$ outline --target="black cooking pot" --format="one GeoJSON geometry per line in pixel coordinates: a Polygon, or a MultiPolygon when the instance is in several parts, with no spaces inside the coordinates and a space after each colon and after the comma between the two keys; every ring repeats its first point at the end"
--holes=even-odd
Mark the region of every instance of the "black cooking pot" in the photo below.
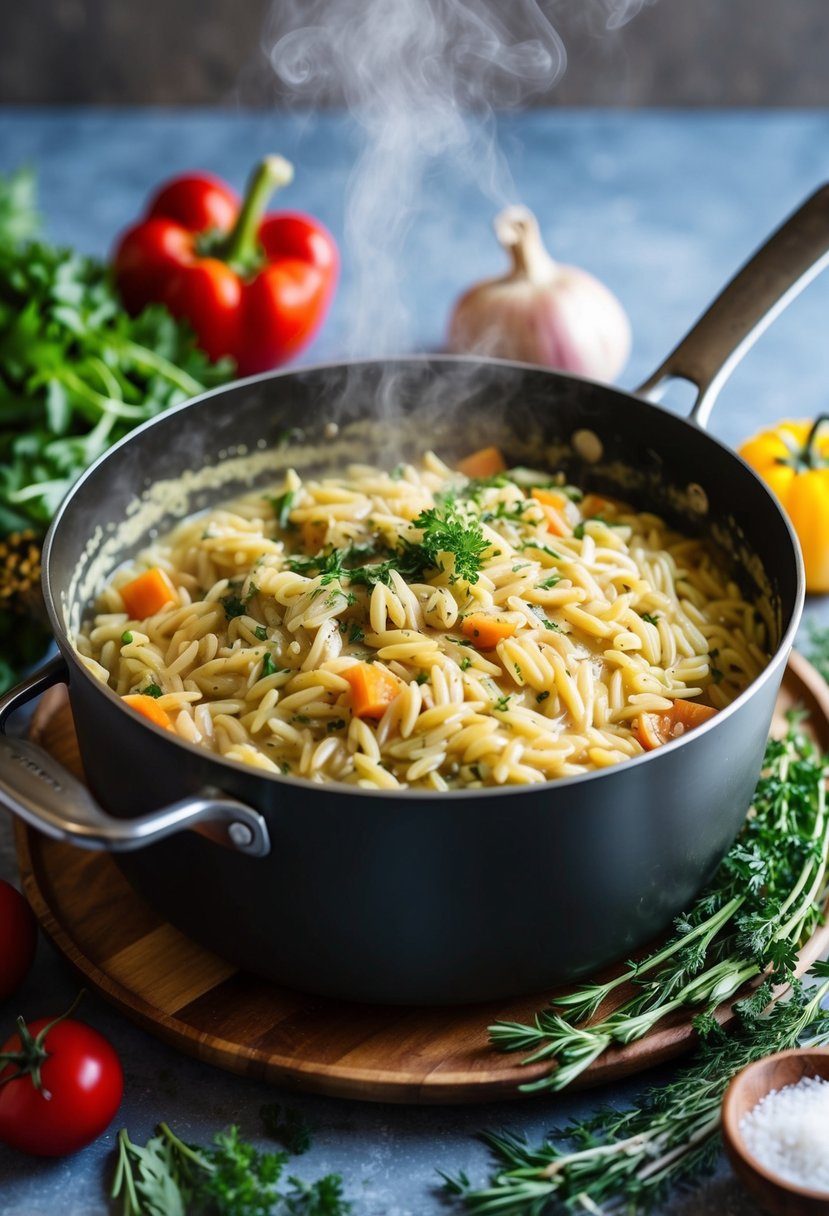
{"type": "Polygon", "coordinates": [[[0,797],[35,827],[85,847],[116,849],[119,864],[144,897],[182,930],[239,964],[295,988],[371,1002],[439,1003],[477,1001],[545,989],[625,955],[665,928],[711,875],[739,828],[756,783],[777,692],[803,604],[803,577],[797,541],[774,499],[744,463],[702,428],[723,376],[787,297],[823,264],[829,247],[829,188],[824,188],[778,231],[638,395],[534,367],[469,359],[415,358],[301,369],[242,381],[161,416],[117,445],[78,482],[58,512],[44,548],[44,594],[61,657],[0,701],[0,720],[52,682],[67,681],[90,794],[35,745],[1,738],[0,797]],[[489,442],[503,448],[509,462],[558,469],[587,490],[610,492],[662,514],[687,532],[711,536],[729,553],[747,598],[768,604],[774,654],[758,679],[728,708],[682,739],[615,767],[538,786],[450,792],[376,791],[269,775],[192,746],[138,717],[84,668],[69,640],[110,571],[185,514],[277,477],[287,465],[337,467],[350,460],[395,461],[432,446],[449,461],[489,442]],[[700,391],[690,422],[644,399],[674,375],[692,380],[700,391]]]}

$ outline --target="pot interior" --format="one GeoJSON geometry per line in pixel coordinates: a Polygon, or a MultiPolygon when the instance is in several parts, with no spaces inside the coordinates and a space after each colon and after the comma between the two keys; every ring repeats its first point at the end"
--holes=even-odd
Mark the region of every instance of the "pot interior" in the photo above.
{"type": "Polygon", "coordinates": [[[65,501],[51,529],[44,552],[44,588],[52,623],[59,640],[71,638],[111,572],[184,517],[241,493],[277,482],[286,470],[335,470],[355,461],[389,467],[431,449],[449,463],[492,443],[502,449],[509,464],[563,472],[568,481],[587,491],[611,493],[658,514],[687,534],[707,534],[729,557],[742,592],[766,618],[772,652],[791,626],[798,599],[798,563],[792,533],[766,488],[731,451],[703,431],[670,412],[608,386],[521,365],[461,358],[415,359],[332,365],[269,375],[220,389],[155,419],[124,440],[86,474],[65,501]]]}

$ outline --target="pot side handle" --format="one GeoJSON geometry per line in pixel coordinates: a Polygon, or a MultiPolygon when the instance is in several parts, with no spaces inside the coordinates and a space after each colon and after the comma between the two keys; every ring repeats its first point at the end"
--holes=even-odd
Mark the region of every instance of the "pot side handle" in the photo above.
{"type": "Polygon", "coordinates": [[[26,823],[52,837],[91,850],[127,851],[152,844],[180,830],[191,829],[223,846],[254,857],[262,857],[271,850],[266,822],[256,810],[211,788],[141,817],[121,819],[106,813],[95,800],[89,790],[43,748],[27,740],[6,735],[6,721],[15,710],[56,683],[68,683],[68,673],[64,660],[58,657],[0,699],[0,802],[26,823]]]}
{"type": "Polygon", "coordinates": [[[717,394],[734,368],[764,330],[812,279],[823,270],[829,261],[829,184],[824,184],[782,224],[738,272],[658,369],[634,392],[649,400],[659,400],[668,382],[676,378],[688,380],[698,387],[698,394],[690,416],[701,428],[705,428],[717,394]]]}

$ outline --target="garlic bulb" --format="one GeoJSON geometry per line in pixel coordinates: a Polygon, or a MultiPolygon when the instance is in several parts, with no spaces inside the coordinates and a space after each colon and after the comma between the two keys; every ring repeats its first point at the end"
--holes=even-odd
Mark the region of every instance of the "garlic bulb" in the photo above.
{"type": "Polygon", "coordinates": [[[631,340],[630,324],[620,303],[606,287],[584,269],[556,264],[545,248],[535,215],[523,206],[511,206],[498,215],[494,225],[497,238],[512,258],[512,268],[505,276],[475,284],[456,302],[450,322],[448,344],[451,351],[476,353],[539,364],[610,382],[621,370],[629,355],[631,340]]]}

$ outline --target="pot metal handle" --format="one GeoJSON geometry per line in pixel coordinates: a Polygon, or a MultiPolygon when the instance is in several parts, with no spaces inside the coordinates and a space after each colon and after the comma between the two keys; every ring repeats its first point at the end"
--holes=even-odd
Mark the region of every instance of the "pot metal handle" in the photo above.
{"type": "Polygon", "coordinates": [[[690,381],[699,389],[690,417],[704,429],[713,404],[722,386],[734,368],[764,330],[796,296],[829,263],[829,184],[825,184],[782,224],[729,282],[707,310],[651,377],[634,391],[649,400],[659,400],[668,381],[679,378],[690,381]]]}
{"type": "Polygon", "coordinates": [[[59,656],[0,699],[0,800],[13,813],[32,826],[50,836],[89,849],[126,851],[152,844],[176,832],[190,828],[220,845],[259,858],[271,850],[265,819],[255,810],[217,790],[207,789],[161,809],[139,817],[121,819],[107,814],[94,799],[88,789],[41,747],[29,741],[6,735],[6,720],[18,708],[56,683],[69,683],[65,661],[59,656]]]}

